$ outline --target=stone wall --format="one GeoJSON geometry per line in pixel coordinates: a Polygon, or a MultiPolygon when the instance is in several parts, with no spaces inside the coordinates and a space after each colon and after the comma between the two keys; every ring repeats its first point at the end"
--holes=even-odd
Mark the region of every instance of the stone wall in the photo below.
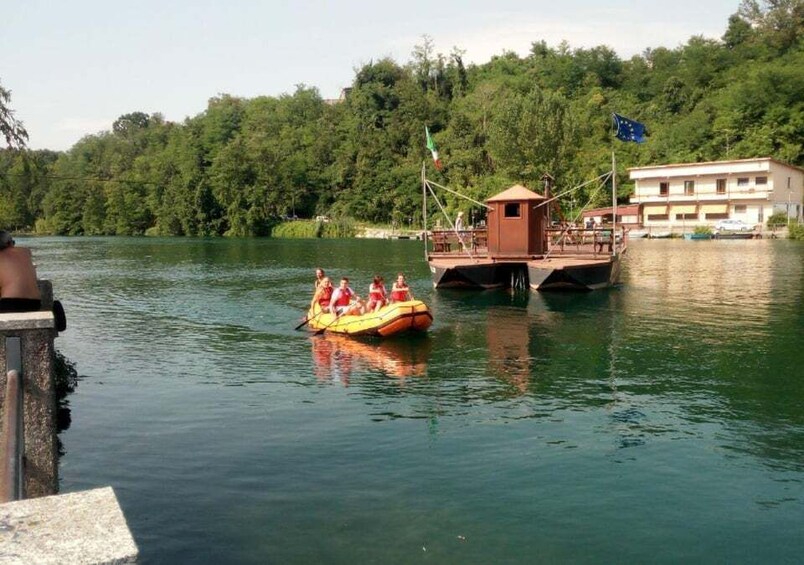
{"type": "MultiPolygon", "coordinates": [[[[6,360],[6,337],[20,337],[21,346],[25,456],[25,497],[30,498],[55,494],[58,490],[56,413],[57,409],[54,382],[54,339],[56,335],[53,313],[48,311],[26,313],[0,314],[0,402],[0,414],[4,413],[7,365],[6,360]]],[[[52,291],[49,298],[52,304],[52,291]]]]}

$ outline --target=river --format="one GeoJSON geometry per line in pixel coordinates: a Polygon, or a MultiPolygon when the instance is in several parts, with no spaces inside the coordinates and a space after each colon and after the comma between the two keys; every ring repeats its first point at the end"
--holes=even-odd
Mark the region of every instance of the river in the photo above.
{"type": "Polygon", "coordinates": [[[677,562],[800,563],[804,549],[804,244],[788,241],[634,241],[625,259],[621,287],[579,294],[433,291],[420,242],[365,240],[38,238],[19,241],[33,249],[40,276],[51,280],[67,311],[69,328],[57,340],[57,348],[76,364],[81,380],[68,399],[73,421],[62,437],[61,492],[113,485],[145,563],[536,563],[677,562]],[[404,270],[416,296],[430,304],[436,320],[426,336],[388,341],[355,341],[294,331],[309,300],[316,265],[336,277],[348,275],[362,295],[376,270],[388,280],[404,270]]]}

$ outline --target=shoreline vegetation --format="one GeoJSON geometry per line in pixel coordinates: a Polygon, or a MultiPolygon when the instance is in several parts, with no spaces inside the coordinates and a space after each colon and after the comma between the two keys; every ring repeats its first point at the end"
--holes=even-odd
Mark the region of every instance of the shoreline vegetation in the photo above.
{"type": "MultiPolygon", "coordinates": [[[[647,164],[697,162],[770,156],[798,167],[804,166],[804,97],[800,77],[804,62],[804,17],[800,0],[743,0],[718,39],[695,36],[676,48],[656,47],[624,60],[609,47],[573,48],[565,41],[554,47],[535,37],[527,55],[507,51],[482,64],[464,64],[464,51],[456,47],[447,56],[436,51],[433,40],[425,35],[404,65],[385,57],[362,65],[338,100],[324,100],[316,88],[301,85],[291,94],[245,98],[221,94],[210,99],[204,112],[176,123],[136,110],[120,116],[107,131],[84,137],[67,151],[0,149],[0,228],[43,235],[95,235],[353,237],[358,224],[383,224],[413,228],[422,226],[421,175],[423,162],[436,181],[480,202],[514,183],[539,190],[544,172],[553,175],[557,194],[610,170],[612,148],[617,150],[619,200],[624,204],[633,190],[626,169],[647,164]],[[620,144],[613,137],[611,115],[616,112],[638,120],[649,128],[646,144],[620,144]],[[436,173],[425,139],[425,125],[437,146],[443,167],[436,173]],[[333,219],[321,225],[282,221],[296,217],[333,219]]],[[[574,218],[581,203],[608,206],[608,195],[590,185],[555,202],[564,217],[574,218]]],[[[442,203],[452,218],[460,210],[469,218],[482,213],[450,194],[442,203]]],[[[0,110],[9,98],[1,96],[0,110]]]]}
{"type": "MultiPolygon", "coordinates": [[[[276,224],[270,232],[262,236],[251,236],[279,239],[335,239],[344,238],[367,239],[407,239],[414,240],[422,238],[422,229],[404,228],[382,224],[375,225],[359,223],[349,219],[337,221],[331,225],[314,220],[306,219],[297,219],[276,224]]],[[[804,241],[804,223],[791,222],[787,227],[777,226],[768,229],[771,239],[786,239],[804,241]]],[[[16,231],[15,236],[34,237],[45,236],[54,234],[38,234],[34,232],[16,231]]],[[[711,234],[713,229],[709,226],[697,226],[690,233],[702,233],[711,234]]],[[[141,237],[193,237],[191,236],[165,236],[152,232],[147,232],[141,237]]],[[[682,237],[682,233],[673,233],[669,239],[677,239],[682,237]]]]}

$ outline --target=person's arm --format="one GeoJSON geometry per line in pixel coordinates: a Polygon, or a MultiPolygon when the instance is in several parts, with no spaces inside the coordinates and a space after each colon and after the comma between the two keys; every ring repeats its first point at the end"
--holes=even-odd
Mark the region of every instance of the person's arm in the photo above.
{"type": "Polygon", "coordinates": [[[336,288],[331,295],[329,308],[331,313],[336,313],[336,303],[339,298],[341,293],[340,288],[336,288]]]}
{"type": "Polygon", "coordinates": [[[321,292],[321,288],[317,288],[314,293],[312,300],[311,299],[310,309],[312,309],[319,299],[320,297],[321,292]]]}

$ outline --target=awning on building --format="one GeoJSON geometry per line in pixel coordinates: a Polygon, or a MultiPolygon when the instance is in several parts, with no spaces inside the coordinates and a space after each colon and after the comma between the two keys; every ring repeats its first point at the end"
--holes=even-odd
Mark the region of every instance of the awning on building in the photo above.
{"type": "Polygon", "coordinates": [[[696,205],[673,205],[672,208],[672,214],[692,214],[696,213],[696,205]]]}
{"type": "Polygon", "coordinates": [[[711,204],[709,205],[704,205],[700,208],[702,213],[717,214],[724,214],[728,212],[728,204],[711,204]]]}
{"type": "Polygon", "coordinates": [[[666,205],[652,206],[648,206],[646,205],[643,210],[645,216],[652,215],[662,215],[667,214],[668,207],[666,205]]]}

